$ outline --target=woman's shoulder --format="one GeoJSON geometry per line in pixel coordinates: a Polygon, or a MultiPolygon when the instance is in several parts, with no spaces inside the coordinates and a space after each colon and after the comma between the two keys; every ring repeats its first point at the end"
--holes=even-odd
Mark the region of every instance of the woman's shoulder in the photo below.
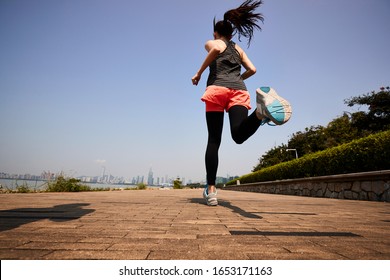
{"type": "Polygon", "coordinates": [[[205,47],[208,51],[213,48],[216,48],[220,50],[221,52],[226,49],[227,45],[226,44],[223,40],[217,39],[215,40],[210,40],[206,42],[205,47]]]}

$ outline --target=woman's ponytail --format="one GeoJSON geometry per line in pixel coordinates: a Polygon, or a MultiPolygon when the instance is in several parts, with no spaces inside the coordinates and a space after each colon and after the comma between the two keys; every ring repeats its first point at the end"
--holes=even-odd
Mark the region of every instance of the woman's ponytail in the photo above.
{"type": "Polygon", "coordinates": [[[254,10],[258,8],[262,4],[262,0],[255,1],[251,0],[247,0],[242,4],[238,8],[227,11],[224,15],[224,20],[214,24],[214,30],[218,32],[221,35],[229,37],[234,35],[234,32],[238,32],[240,41],[241,36],[248,38],[248,45],[249,47],[255,29],[261,30],[261,27],[257,23],[258,19],[263,22],[264,19],[261,13],[254,13],[254,10]]]}

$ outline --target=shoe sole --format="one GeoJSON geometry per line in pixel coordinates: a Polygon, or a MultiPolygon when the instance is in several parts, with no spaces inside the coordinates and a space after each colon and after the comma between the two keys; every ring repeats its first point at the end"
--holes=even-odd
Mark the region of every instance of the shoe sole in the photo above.
{"type": "Polygon", "coordinates": [[[207,205],[210,206],[216,206],[218,205],[218,201],[216,197],[210,197],[212,198],[207,198],[207,205]]]}
{"type": "Polygon", "coordinates": [[[261,106],[260,110],[265,113],[265,117],[269,118],[273,122],[277,125],[281,125],[287,122],[291,118],[292,110],[290,103],[285,99],[279,96],[273,88],[267,87],[262,87],[256,90],[257,96],[257,106],[261,106]]]}
{"type": "Polygon", "coordinates": [[[203,193],[203,196],[206,201],[206,204],[209,206],[216,206],[218,205],[218,201],[216,195],[216,193],[209,194],[208,196],[206,193],[206,188],[203,193]]]}

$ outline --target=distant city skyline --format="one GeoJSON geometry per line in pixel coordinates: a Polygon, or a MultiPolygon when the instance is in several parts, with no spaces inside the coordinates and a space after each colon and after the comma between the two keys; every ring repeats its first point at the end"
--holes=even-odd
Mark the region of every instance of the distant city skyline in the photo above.
{"type": "MultiPolygon", "coordinates": [[[[206,185],[206,179],[197,181],[193,181],[192,179],[186,179],[185,177],[164,175],[166,176],[158,176],[154,177],[154,174],[151,167],[146,178],[144,175],[129,176],[131,177],[114,176],[110,174],[105,174],[102,176],[97,175],[95,176],[72,176],[65,174],[61,172],[55,173],[48,171],[43,171],[40,175],[34,174],[24,174],[10,173],[0,172],[0,179],[23,180],[53,180],[57,177],[61,175],[67,177],[79,179],[83,182],[88,183],[95,183],[118,184],[126,184],[137,185],[143,183],[149,186],[162,186],[166,185],[172,186],[174,181],[178,179],[182,182],[183,185],[192,184],[197,184],[206,185]]],[[[216,184],[224,184],[233,179],[240,176],[233,176],[227,175],[226,177],[222,176],[218,176],[216,179],[216,184]]]]}
{"type": "MultiPolygon", "coordinates": [[[[13,173],[0,172],[0,178],[7,179],[32,180],[44,180],[53,179],[59,176],[62,176],[80,179],[82,182],[97,183],[127,184],[131,184],[136,185],[142,183],[149,185],[154,185],[173,184],[174,180],[179,179],[185,184],[188,182],[190,184],[194,182],[191,179],[187,181],[185,177],[167,175],[154,177],[153,172],[149,171],[148,176],[143,175],[119,176],[115,176],[111,174],[95,175],[90,175],[74,176],[60,172],[43,171],[40,175],[27,173],[23,174],[13,173]]],[[[195,182],[196,183],[204,183],[205,180],[195,182]]]]}

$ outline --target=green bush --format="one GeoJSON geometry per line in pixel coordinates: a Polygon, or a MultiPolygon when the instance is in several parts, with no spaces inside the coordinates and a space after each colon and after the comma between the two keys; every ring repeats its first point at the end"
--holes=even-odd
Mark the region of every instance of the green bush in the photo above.
{"type": "Polygon", "coordinates": [[[174,180],[173,190],[174,189],[181,189],[183,188],[182,183],[180,179],[178,179],[174,180]]]}
{"type": "MultiPolygon", "coordinates": [[[[361,172],[390,169],[390,130],[378,133],[332,148],[305,156],[301,158],[275,165],[241,177],[239,179],[241,183],[248,183],[269,181],[310,177],[361,172]]],[[[236,180],[227,183],[229,185],[235,184],[236,180]]]]}
{"type": "Polygon", "coordinates": [[[143,183],[139,183],[137,186],[137,190],[146,190],[147,188],[147,186],[143,183]]]}
{"type": "Polygon", "coordinates": [[[93,190],[89,186],[80,184],[80,180],[79,179],[71,178],[67,179],[62,176],[59,176],[56,180],[52,182],[48,182],[48,184],[46,190],[48,192],[76,192],[89,191],[93,190]]]}
{"type": "Polygon", "coordinates": [[[21,184],[23,185],[18,185],[17,183],[16,188],[16,192],[21,193],[29,193],[33,191],[28,187],[29,186],[25,183],[21,184]]]}

